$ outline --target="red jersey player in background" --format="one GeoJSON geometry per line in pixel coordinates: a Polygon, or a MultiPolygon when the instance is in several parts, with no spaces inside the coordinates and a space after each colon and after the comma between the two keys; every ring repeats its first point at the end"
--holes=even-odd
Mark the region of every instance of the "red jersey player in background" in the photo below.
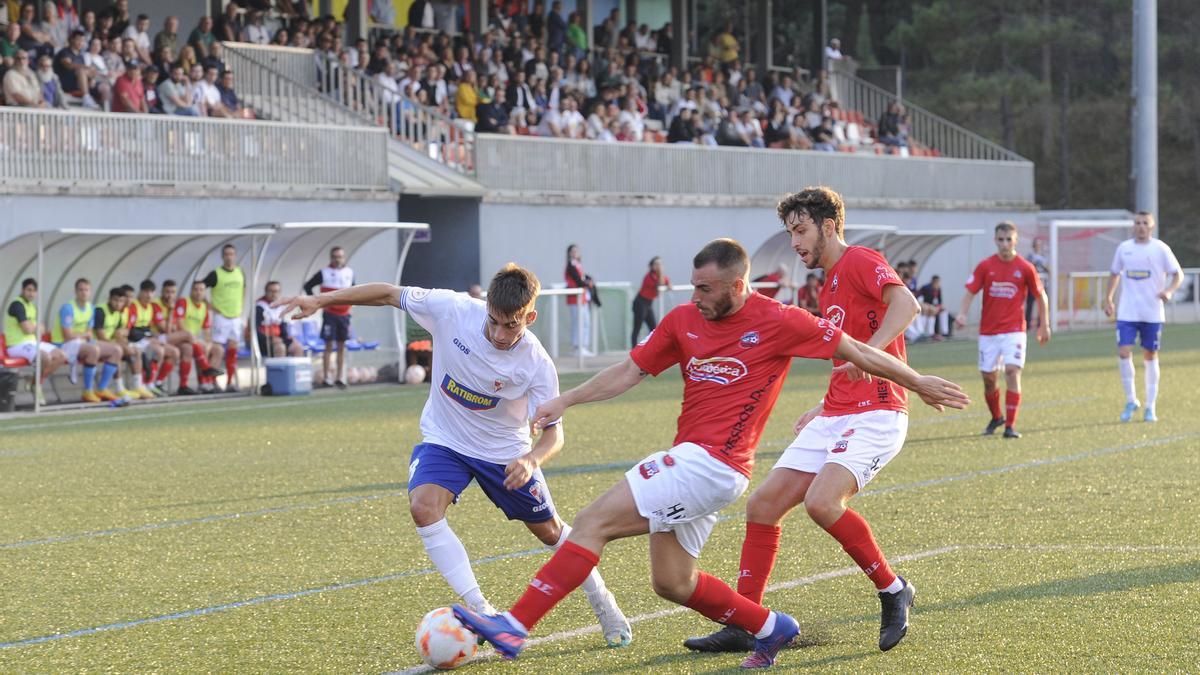
{"type": "Polygon", "coordinates": [[[964,407],[969,401],[958,385],[933,376],[922,376],[897,359],[844,335],[839,328],[794,306],[785,306],[750,290],[749,259],[743,247],[731,239],[718,239],[705,246],[694,258],[692,303],[673,308],[649,337],[631,351],[627,359],[598,373],[585,383],[540,406],[534,414],[535,424],[557,419],[572,405],[615,397],[643,380],[678,365],[685,384],[675,444],[671,449],[651,454],[626,473],[624,478],[579,514],[567,542],[538,573],[511,611],[489,617],[455,605],[454,614],[507,658],[515,658],[523,648],[530,629],[581,582],[596,565],[606,544],[620,538],[649,534],[652,587],[661,597],[693,609],[716,622],[732,624],[756,636],[753,654],[741,665],[748,668],[770,667],[780,648],[800,634],[796,620],[739,594],[717,578],[698,570],[697,559],[716,522],[717,512],[740,497],[748,485],[758,440],[794,357],[848,360],[868,372],[900,382],[934,406],[964,407]]]}
{"type": "Polygon", "coordinates": [[[985,396],[992,418],[982,435],[991,435],[1003,424],[1005,438],[1020,438],[1014,427],[1021,398],[1020,378],[1025,359],[1027,326],[1024,311],[1027,294],[1035,298],[1038,308],[1039,323],[1037,331],[1037,342],[1044,345],[1050,340],[1051,332],[1048,322],[1048,300],[1040,279],[1033,265],[1016,253],[1018,234],[1015,224],[1004,220],[995,227],[997,254],[982,261],[968,279],[961,307],[955,323],[958,328],[964,327],[969,309],[975,295],[983,290],[982,311],[979,341],[979,366],[984,384],[985,396]],[[999,403],[998,371],[1003,363],[1006,385],[1005,407],[1003,415],[999,403]]]}
{"type": "MultiPolygon", "coordinates": [[[[840,543],[876,586],[882,608],[879,648],[886,652],[905,636],[915,588],[892,571],[865,519],[846,505],[902,448],[908,427],[906,390],[889,380],[865,375],[857,365],[835,358],[828,390],[821,402],[801,417],[794,428],[798,435],[748,501],[746,530],[738,581],[738,593],[757,603],[761,601],[780,546],[782,520],[802,502],[809,516],[840,543]]],[[[844,204],[839,194],[826,187],[810,187],[785,197],[778,205],[777,214],[791,236],[791,244],[808,269],[823,268],[826,282],[819,293],[820,310],[825,319],[849,336],[905,361],[904,331],[921,309],[918,302],[879,252],[860,246],[848,246],[844,240],[844,204]]],[[[685,646],[696,651],[746,651],[754,637],[732,625],[710,635],[685,641],[685,646]]]]}

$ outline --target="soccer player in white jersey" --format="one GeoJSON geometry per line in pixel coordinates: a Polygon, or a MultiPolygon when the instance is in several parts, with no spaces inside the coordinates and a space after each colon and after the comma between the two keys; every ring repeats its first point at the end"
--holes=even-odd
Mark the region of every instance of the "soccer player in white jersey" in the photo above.
{"type": "MultiPolygon", "coordinates": [[[[446,512],[473,479],[510,520],[520,520],[543,543],[557,550],[566,542],[571,529],[556,512],[540,466],[560,450],[565,439],[558,420],[546,427],[531,446],[530,418],[539,405],[558,396],[558,377],[553,361],[529,328],[537,318],[535,303],[541,284],[534,274],[510,262],[491,280],[486,301],[446,290],[369,283],[315,296],[305,295],[282,299],[272,306],[285,308],[285,315],[298,308],[301,319],[331,305],[393,306],[405,310],[434,336],[431,391],[420,420],[423,441],[414,448],[409,467],[410,511],[430,559],[452,588],[470,608],[488,614],[495,613],[479,587],[465,548],[446,521],[446,512]]],[[[582,585],[610,646],[625,646],[631,641],[631,627],[595,569],[582,585]]]]}
{"type": "Polygon", "coordinates": [[[1116,308],[1119,370],[1126,397],[1126,405],[1120,417],[1121,421],[1128,422],[1140,406],[1136,396],[1135,370],[1131,354],[1136,340],[1143,348],[1145,372],[1145,405],[1143,420],[1150,422],[1157,421],[1155,407],[1161,370],[1157,359],[1165,315],[1164,304],[1181,285],[1184,277],[1180,265],[1168,245],[1150,236],[1156,223],[1153,213],[1142,211],[1135,215],[1132,238],[1121,243],[1114,254],[1104,311],[1111,317],[1114,312],[1114,293],[1120,287],[1120,301],[1116,308]]]}

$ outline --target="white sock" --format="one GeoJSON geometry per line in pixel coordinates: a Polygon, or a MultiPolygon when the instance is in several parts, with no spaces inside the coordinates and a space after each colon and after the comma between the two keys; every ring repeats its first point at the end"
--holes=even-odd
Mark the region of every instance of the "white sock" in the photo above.
{"type": "Polygon", "coordinates": [[[417,532],[421,537],[428,555],[435,567],[451,587],[455,593],[459,595],[468,606],[477,607],[486,602],[471,567],[469,558],[464,546],[448,524],[447,519],[443,519],[424,527],[417,527],[417,532]]]}
{"type": "MultiPolygon", "coordinates": [[[[605,583],[599,573],[597,568],[593,568],[583,583],[582,588],[586,594],[591,595],[602,592],[606,589],[605,583]]],[[[561,533],[559,539],[551,548],[556,551],[565,543],[572,529],[569,525],[563,522],[561,533]]]]}
{"type": "Polygon", "coordinates": [[[754,636],[758,639],[764,639],[771,635],[776,625],[776,612],[771,611],[768,616],[762,627],[754,636]]]}
{"type": "Polygon", "coordinates": [[[1154,408],[1157,395],[1160,378],[1160,371],[1158,359],[1144,360],[1145,372],[1146,402],[1146,408],[1154,408]]]}
{"type": "Polygon", "coordinates": [[[898,575],[889,586],[878,592],[893,594],[898,593],[903,589],[905,584],[901,578],[898,575]]]}
{"type": "Polygon", "coordinates": [[[1136,403],[1136,392],[1134,383],[1135,373],[1135,368],[1131,357],[1127,358],[1119,358],[1119,369],[1121,380],[1127,399],[1127,403],[1136,403]]]}
{"type": "Polygon", "coordinates": [[[949,335],[949,314],[946,312],[942,312],[938,314],[937,320],[939,333],[944,336],[949,335]]]}

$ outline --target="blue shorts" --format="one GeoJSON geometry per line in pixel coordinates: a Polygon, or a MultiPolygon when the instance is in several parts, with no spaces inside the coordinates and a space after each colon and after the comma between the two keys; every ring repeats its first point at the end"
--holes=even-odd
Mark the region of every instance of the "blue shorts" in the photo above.
{"type": "Polygon", "coordinates": [[[555,517],[555,509],[541,469],[536,470],[528,483],[518,489],[510,490],[504,487],[505,466],[466,456],[441,445],[422,443],[415,446],[410,460],[408,488],[410,492],[418,486],[426,484],[438,485],[453,493],[455,504],[473,478],[492,502],[504,512],[508,519],[531,523],[545,522],[555,517]]]}
{"type": "Polygon", "coordinates": [[[1117,320],[1116,324],[1117,340],[1118,346],[1131,346],[1138,342],[1144,350],[1153,351],[1159,351],[1163,324],[1156,322],[1134,322],[1117,320]]]}
{"type": "Polygon", "coordinates": [[[333,314],[326,312],[323,315],[323,323],[321,333],[321,339],[328,343],[333,341],[344,342],[349,339],[350,327],[350,316],[333,314]]]}

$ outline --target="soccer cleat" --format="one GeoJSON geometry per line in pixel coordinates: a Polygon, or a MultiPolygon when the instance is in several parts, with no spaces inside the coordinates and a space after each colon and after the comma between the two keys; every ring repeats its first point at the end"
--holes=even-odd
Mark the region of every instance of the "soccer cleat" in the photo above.
{"type": "MultiPolygon", "coordinates": [[[[470,609],[478,614],[485,615],[492,615],[497,614],[497,611],[493,605],[485,599],[480,603],[467,605],[470,609]]],[[[480,647],[488,642],[482,637],[476,634],[476,642],[480,647]]]]}
{"type": "Polygon", "coordinates": [[[168,395],[165,389],[164,390],[160,383],[155,383],[149,386],[149,390],[157,397],[165,397],[168,395]]]}
{"type": "Polygon", "coordinates": [[[211,366],[207,368],[202,370],[199,374],[205,377],[216,377],[225,374],[225,371],[215,367],[211,366]]]}
{"type": "Polygon", "coordinates": [[[199,390],[201,394],[210,394],[215,392],[215,385],[209,383],[201,384],[199,390]]]}
{"type": "Polygon", "coordinates": [[[479,614],[461,605],[456,604],[451,607],[455,617],[467,628],[487,641],[506,659],[515,659],[523,649],[528,636],[527,632],[516,627],[503,614],[489,615],[479,614]]]}
{"type": "Polygon", "coordinates": [[[1021,434],[1014,429],[1014,428],[1010,426],[1006,426],[1003,435],[1004,438],[1008,439],[1012,439],[1021,438],[1021,434]]]}
{"type": "Polygon", "coordinates": [[[1128,402],[1120,416],[1120,422],[1129,422],[1131,419],[1134,413],[1141,405],[1137,402],[1128,402]]]}
{"type": "Polygon", "coordinates": [[[38,386],[36,390],[37,405],[41,407],[46,407],[47,403],[44,393],[41,386],[38,386]]]}
{"type": "Polygon", "coordinates": [[[116,397],[119,399],[135,400],[139,398],[135,392],[122,389],[115,392],[116,397]]]}
{"type": "Polygon", "coordinates": [[[800,628],[796,620],[790,616],[781,612],[775,612],[776,622],[774,629],[768,637],[755,640],[752,654],[741,664],[741,668],[747,669],[768,668],[772,666],[778,652],[800,634],[800,628]]]}
{"type": "Polygon", "coordinates": [[[617,604],[614,596],[607,588],[596,594],[585,594],[599,622],[605,639],[609,647],[618,648],[627,646],[631,643],[632,633],[630,624],[617,604]]]}
{"type": "Polygon", "coordinates": [[[236,393],[241,391],[236,382],[229,382],[225,388],[225,393],[236,393]]]}
{"type": "Polygon", "coordinates": [[[176,391],[176,395],[181,396],[187,396],[196,395],[196,391],[185,385],[181,385],[176,391]]]}
{"type": "Polygon", "coordinates": [[[343,380],[338,380],[334,382],[334,385],[337,389],[344,390],[347,388],[347,384],[343,380]]]}
{"type": "Polygon", "coordinates": [[[102,402],[102,400],[95,391],[88,390],[83,392],[81,397],[81,401],[87,403],[98,403],[102,402]]]}
{"type": "Polygon", "coordinates": [[[147,388],[143,386],[144,387],[139,387],[136,391],[137,396],[144,400],[150,400],[155,398],[155,394],[147,388]]]}
{"type": "Polygon", "coordinates": [[[748,652],[754,649],[755,639],[753,635],[744,629],[731,625],[727,625],[719,630],[707,636],[695,637],[685,640],[683,644],[689,650],[700,652],[748,652]]]}
{"type": "Polygon", "coordinates": [[[881,621],[879,647],[880,651],[887,651],[896,646],[906,635],[909,625],[909,612],[914,603],[915,587],[900,577],[904,585],[901,591],[894,593],[880,592],[881,610],[881,621]]]}
{"type": "Polygon", "coordinates": [[[1147,406],[1144,411],[1143,418],[1144,422],[1157,422],[1158,420],[1153,406],[1147,406]]]}
{"type": "Polygon", "coordinates": [[[104,389],[96,392],[96,396],[102,401],[115,401],[120,399],[121,397],[114,392],[108,389],[104,389]]]}
{"type": "Polygon", "coordinates": [[[1004,425],[1006,419],[1002,418],[996,418],[990,421],[981,435],[993,435],[997,429],[1004,425]]]}

